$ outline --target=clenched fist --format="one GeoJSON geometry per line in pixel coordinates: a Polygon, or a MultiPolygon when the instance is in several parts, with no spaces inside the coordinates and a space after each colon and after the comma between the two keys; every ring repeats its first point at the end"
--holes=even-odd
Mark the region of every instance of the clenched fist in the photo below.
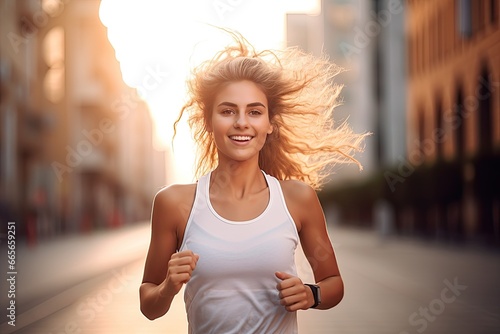
{"type": "Polygon", "coordinates": [[[188,282],[191,278],[192,273],[196,266],[199,256],[190,250],[185,250],[185,251],[174,253],[168,263],[167,273],[163,291],[165,291],[159,294],[164,295],[169,293],[174,295],[178,293],[182,287],[182,285],[188,282]]]}
{"type": "Polygon", "coordinates": [[[280,303],[285,306],[286,310],[290,312],[296,311],[300,309],[306,310],[307,309],[314,304],[314,298],[311,291],[308,287],[304,285],[301,279],[295,276],[282,272],[276,272],[274,275],[282,281],[277,284],[277,288],[279,292],[280,303]]]}

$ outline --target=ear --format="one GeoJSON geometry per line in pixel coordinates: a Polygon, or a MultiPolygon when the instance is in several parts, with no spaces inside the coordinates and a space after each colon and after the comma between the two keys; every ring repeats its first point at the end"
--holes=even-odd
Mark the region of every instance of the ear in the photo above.
{"type": "Polygon", "coordinates": [[[267,132],[268,135],[272,133],[273,133],[274,129],[274,125],[271,123],[270,122],[269,128],[267,132]]]}

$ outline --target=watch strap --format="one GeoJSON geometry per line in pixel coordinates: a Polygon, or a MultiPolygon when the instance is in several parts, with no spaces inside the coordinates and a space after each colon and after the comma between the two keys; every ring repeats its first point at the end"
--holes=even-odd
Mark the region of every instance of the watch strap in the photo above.
{"type": "Polygon", "coordinates": [[[318,285],[312,284],[304,284],[307,286],[311,289],[314,299],[314,304],[309,308],[315,308],[321,303],[320,294],[320,288],[318,285]]]}

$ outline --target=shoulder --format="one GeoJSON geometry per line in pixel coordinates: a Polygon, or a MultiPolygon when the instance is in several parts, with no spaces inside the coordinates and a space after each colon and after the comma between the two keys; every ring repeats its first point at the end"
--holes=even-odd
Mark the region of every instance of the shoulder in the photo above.
{"type": "Polygon", "coordinates": [[[316,191],[310,186],[302,181],[294,180],[285,180],[283,181],[279,181],[282,189],[284,198],[288,209],[297,226],[299,232],[309,219],[314,212],[322,213],[322,211],[316,191]]]}
{"type": "Polygon", "coordinates": [[[192,206],[194,201],[196,189],[196,184],[174,184],[161,189],[155,196],[153,204],[153,220],[158,217],[160,221],[181,222],[187,221],[192,206]]]}
{"type": "Polygon", "coordinates": [[[290,200],[297,201],[301,203],[316,199],[317,197],[316,191],[309,185],[301,181],[295,180],[281,180],[280,183],[284,196],[290,200]]]}
{"type": "Polygon", "coordinates": [[[159,204],[168,205],[176,205],[194,198],[195,193],[196,189],[196,183],[191,184],[176,184],[170,185],[161,189],[155,196],[154,202],[159,204]]]}

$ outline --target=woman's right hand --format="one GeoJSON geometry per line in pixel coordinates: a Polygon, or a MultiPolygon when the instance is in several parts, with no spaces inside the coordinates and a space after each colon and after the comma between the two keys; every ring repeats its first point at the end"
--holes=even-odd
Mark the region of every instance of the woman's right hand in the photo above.
{"type": "Polygon", "coordinates": [[[190,280],[199,257],[191,251],[176,252],[181,241],[181,231],[185,230],[189,215],[188,210],[178,210],[192,204],[195,197],[196,184],[178,185],[173,184],[159,191],[154,198],[151,219],[151,239],[145,263],[143,279],[139,290],[141,312],[150,320],[156,319],[167,313],[175,296],[180,290],[183,284],[190,280]]]}
{"type": "Polygon", "coordinates": [[[165,296],[169,294],[175,295],[179,292],[183,285],[191,279],[192,273],[196,266],[197,262],[199,258],[199,255],[190,250],[184,250],[186,251],[179,252],[172,254],[171,258],[168,263],[167,274],[162,288],[160,291],[160,296],[165,296]]]}

